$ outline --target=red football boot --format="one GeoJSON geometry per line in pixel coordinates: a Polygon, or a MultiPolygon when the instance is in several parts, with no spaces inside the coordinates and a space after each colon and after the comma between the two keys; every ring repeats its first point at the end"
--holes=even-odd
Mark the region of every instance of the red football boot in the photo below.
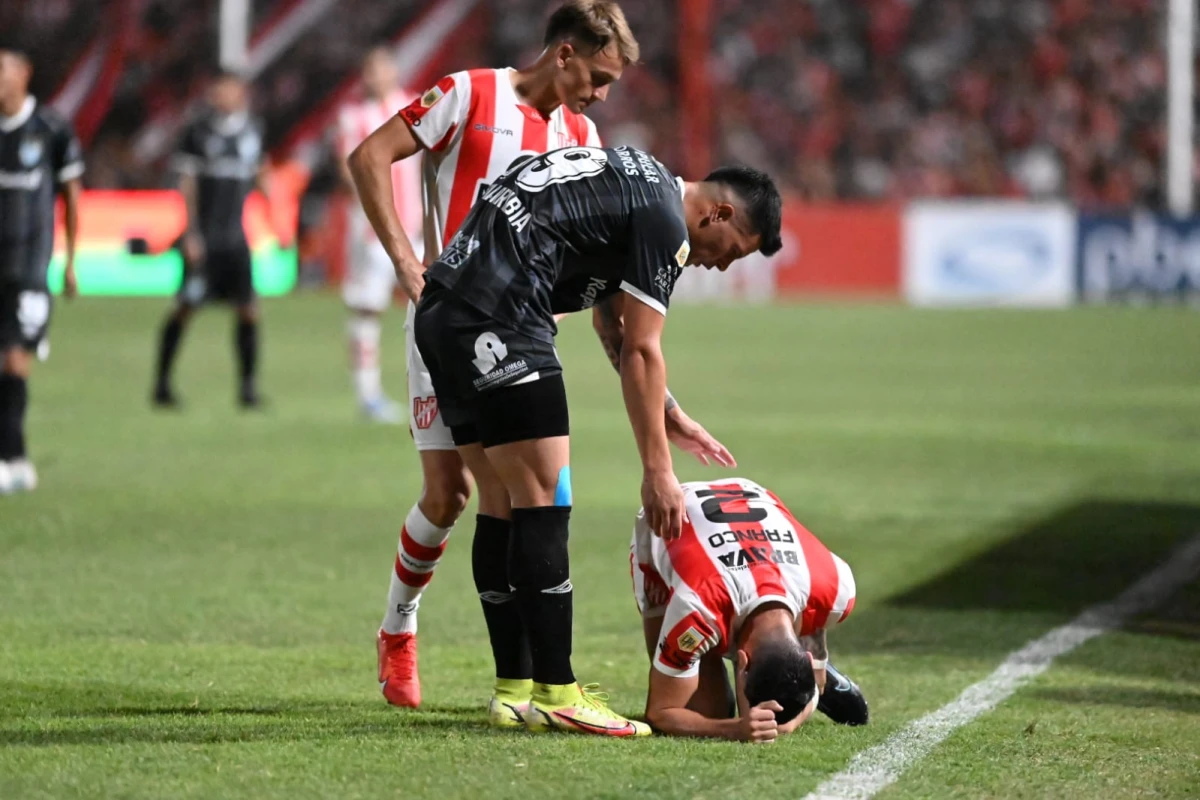
{"type": "Polygon", "coordinates": [[[418,708],[421,701],[421,693],[417,662],[417,642],[415,634],[409,633],[389,634],[380,629],[377,639],[380,690],[390,704],[401,707],[418,708]]]}

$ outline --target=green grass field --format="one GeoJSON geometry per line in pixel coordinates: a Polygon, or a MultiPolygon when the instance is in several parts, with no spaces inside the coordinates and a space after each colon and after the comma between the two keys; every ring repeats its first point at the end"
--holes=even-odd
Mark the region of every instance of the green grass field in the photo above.
{"type": "MultiPolygon", "coordinates": [[[[829,637],[834,662],[861,683],[872,704],[872,725],[848,730],[819,719],[774,747],[673,740],[607,741],[494,733],[483,726],[491,662],[469,572],[469,523],[457,532],[422,608],[421,659],[427,708],[411,713],[388,708],[376,690],[374,645],[400,522],[420,487],[407,432],[357,422],[344,365],[341,312],[332,297],[300,297],[266,304],[264,386],[273,406],[264,416],[244,416],[233,408],[231,322],[219,309],[202,316],[184,346],[178,384],[189,406],[181,415],[152,414],[145,403],[160,301],[87,300],[59,308],[51,362],[40,367],[32,387],[31,444],[43,475],[38,493],[0,500],[0,797],[294,798],[465,797],[801,797],[859,753],[990,673],[1007,654],[1091,604],[1111,598],[1200,529],[1200,316],[1184,310],[1097,309],[1066,312],[922,312],[887,306],[677,308],[667,327],[671,386],[686,408],[733,449],[743,474],[768,485],[856,572],[860,596],[854,616],[829,637]]],[[[1151,616],[1075,650],[999,708],[956,732],[880,798],[1200,796],[1200,586],[1190,586],[1151,616]]],[[[628,583],[627,548],[641,474],[615,379],[585,319],[568,322],[560,338],[573,410],[575,503],[572,544],[578,674],[611,690],[616,708],[635,714],[643,704],[647,664],[628,583]]],[[[385,381],[402,396],[403,337],[398,313],[387,332],[385,381]]],[[[722,475],[678,458],[681,479],[722,475]]]]}

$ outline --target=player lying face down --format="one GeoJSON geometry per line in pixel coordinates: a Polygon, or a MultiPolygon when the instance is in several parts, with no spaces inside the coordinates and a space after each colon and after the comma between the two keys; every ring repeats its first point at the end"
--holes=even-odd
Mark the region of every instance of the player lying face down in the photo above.
{"type": "Polygon", "coordinates": [[[417,345],[430,371],[442,415],[467,466],[476,474],[494,474],[505,484],[512,504],[512,527],[500,584],[509,588],[529,638],[534,686],[530,728],[551,727],[611,735],[639,735],[650,731],[616,714],[576,685],[570,659],[572,602],[567,543],[571,500],[568,409],[560,362],[554,347],[555,314],[584,310],[618,293],[626,297],[619,365],[624,399],[643,465],[642,501],[649,527],[667,538],[678,538],[683,524],[683,494],[674,474],[666,425],[666,370],[660,340],[673,287],[685,265],[727,269],[735,260],[758,250],[770,256],[780,248],[781,196],[768,176],[748,168],[724,168],[695,183],[677,179],[650,155],[632,148],[571,147],[520,160],[482,193],[453,240],[429,269],[414,324],[417,345]]]}
{"type": "MultiPolygon", "coordinates": [[[[853,609],[856,589],[851,569],[797,521],[777,496],[753,481],[735,478],[683,484],[687,517],[681,536],[671,541],[655,535],[642,511],[636,520],[630,556],[635,598],[642,615],[646,646],[651,662],[646,717],[654,728],[668,735],[721,738],[766,743],[799,727],[813,714],[826,681],[826,627],[844,620],[853,609]],[[729,685],[723,657],[734,660],[735,694],[729,685]]],[[[843,714],[822,708],[840,722],[866,723],[866,703],[851,682],[839,677],[839,691],[857,696],[840,701],[843,714]]]]}

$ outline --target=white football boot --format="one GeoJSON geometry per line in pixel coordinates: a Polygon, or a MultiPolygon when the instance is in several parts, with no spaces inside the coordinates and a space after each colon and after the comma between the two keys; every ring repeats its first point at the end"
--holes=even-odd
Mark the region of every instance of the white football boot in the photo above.
{"type": "Polygon", "coordinates": [[[11,492],[32,492],[38,487],[38,474],[33,464],[27,459],[9,462],[8,466],[10,471],[11,487],[11,492]]]}
{"type": "Polygon", "coordinates": [[[12,471],[8,462],[0,461],[0,496],[10,494],[14,491],[12,477],[12,471]]]}

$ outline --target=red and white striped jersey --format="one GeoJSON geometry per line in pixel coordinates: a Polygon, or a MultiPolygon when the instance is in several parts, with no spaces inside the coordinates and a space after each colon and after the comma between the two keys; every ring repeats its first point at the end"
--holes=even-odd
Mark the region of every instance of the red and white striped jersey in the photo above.
{"type": "Polygon", "coordinates": [[[853,610],[856,588],[850,567],[803,527],[776,495],[753,481],[734,477],[723,481],[683,483],[688,518],[680,538],[669,543],[653,535],[639,512],[631,559],[635,593],[644,616],[664,616],[653,664],[661,673],[684,678],[697,674],[700,657],[714,649],[729,656],[742,624],[755,609],[768,602],[783,603],[796,615],[798,633],[808,635],[845,619],[853,610]]]}
{"type": "MultiPolygon", "coordinates": [[[[339,109],[336,147],[340,157],[345,158],[367,137],[415,99],[415,95],[403,89],[396,89],[382,99],[363,98],[346,104],[339,109]]],[[[392,173],[395,205],[405,230],[414,232],[420,230],[423,220],[421,169],[419,159],[407,159],[394,164],[392,173]]],[[[376,237],[360,204],[354,202],[351,218],[351,234],[357,237],[376,237]]]]}
{"type": "Polygon", "coordinates": [[[601,146],[594,122],[561,106],[546,118],[519,98],[512,84],[513,69],[481,69],[461,72],[445,77],[400,113],[427,152],[424,171],[426,210],[425,240],[427,260],[437,256],[457,230],[484,187],[504,173],[521,154],[541,154],[554,149],[576,145],[601,146]]]}

